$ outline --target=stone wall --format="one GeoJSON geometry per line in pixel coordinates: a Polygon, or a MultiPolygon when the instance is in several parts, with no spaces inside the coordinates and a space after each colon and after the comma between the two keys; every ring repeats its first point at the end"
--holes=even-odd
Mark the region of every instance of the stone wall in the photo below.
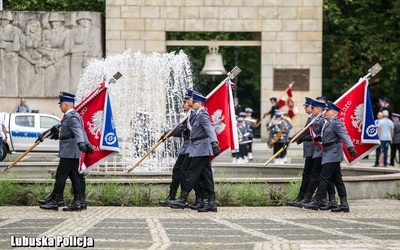
{"type": "Polygon", "coordinates": [[[36,109],[41,112],[58,113],[58,107],[55,102],[52,108],[47,105],[57,98],[60,91],[75,93],[84,67],[91,58],[99,58],[103,57],[102,32],[102,22],[100,13],[84,12],[20,12],[0,11],[0,84],[1,110],[11,112],[18,103],[18,99],[22,97],[26,98],[32,109],[36,109]]]}
{"type": "MultiPolygon", "coordinates": [[[[107,55],[130,48],[133,52],[139,50],[146,53],[166,51],[166,32],[261,32],[261,95],[261,114],[268,112],[271,106],[269,97],[280,97],[284,91],[274,89],[273,71],[278,68],[285,69],[309,69],[308,91],[294,91],[297,108],[300,112],[292,121],[295,127],[293,131],[302,127],[306,119],[302,106],[305,96],[315,97],[321,95],[322,61],[322,0],[106,0],[106,51],[107,55]]],[[[263,139],[267,136],[265,128],[266,119],[263,123],[262,134],[263,139]]],[[[239,65],[242,70],[246,70],[245,65],[239,65]]]]}

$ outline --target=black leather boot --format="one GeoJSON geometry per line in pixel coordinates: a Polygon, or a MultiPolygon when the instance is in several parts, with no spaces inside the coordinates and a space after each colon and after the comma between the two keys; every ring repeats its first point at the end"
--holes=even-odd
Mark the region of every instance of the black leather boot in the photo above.
{"type": "Polygon", "coordinates": [[[74,200],[68,207],[64,208],[63,207],[63,211],[80,211],[82,210],[81,203],[82,198],[82,194],[75,194],[74,196],[74,200]]]}
{"type": "MultiPolygon", "coordinates": [[[[53,199],[54,199],[54,191],[52,191],[50,195],[44,199],[43,200],[39,200],[38,203],[42,205],[43,205],[49,202],[53,199]]],[[[66,205],[64,203],[64,201],[63,199],[59,201],[59,207],[66,205]]]]}
{"type": "Polygon", "coordinates": [[[196,198],[194,202],[191,204],[187,206],[192,209],[194,208],[192,207],[195,207],[199,205],[202,201],[202,197],[201,194],[197,194],[197,193],[195,194],[196,198]]]}
{"type": "Polygon", "coordinates": [[[331,212],[348,212],[350,211],[349,208],[347,200],[347,198],[345,195],[344,197],[340,197],[340,201],[341,203],[337,208],[333,208],[332,207],[331,212]]]}
{"type": "Polygon", "coordinates": [[[208,202],[206,202],[204,207],[203,208],[199,208],[198,211],[199,212],[209,212],[209,211],[213,212],[217,212],[217,207],[215,203],[215,194],[209,194],[208,202]]]}
{"type": "Polygon", "coordinates": [[[304,204],[307,204],[311,202],[311,199],[309,198],[303,198],[302,200],[298,202],[294,202],[294,206],[297,207],[302,208],[304,204]]]}
{"type": "Polygon", "coordinates": [[[335,199],[335,194],[329,194],[329,202],[324,206],[320,206],[320,210],[329,210],[333,208],[336,208],[337,207],[337,203],[335,199]]]}
{"type": "Polygon", "coordinates": [[[287,204],[285,205],[290,206],[297,206],[296,204],[301,201],[304,197],[304,193],[300,192],[295,200],[287,202],[287,204]]]}
{"type": "Polygon", "coordinates": [[[86,210],[87,209],[87,205],[86,200],[84,192],[82,195],[81,193],[80,205],[82,210],[86,210]]]}
{"type": "Polygon", "coordinates": [[[188,203],[187,198],[189,193],[183,190],[181,192],[180,198],[176,200],[172,200],[168,201],[168,203],[171,207],[172,208],[179,208],[183,209],[188,206],[188,203]]]}
{"type": "Polygon", "coordinates": [[[159,204],[163,206],[168,206],[168,204],[169,206],[168,201],[175,200],[176,198],[176,193],[178,192],[171,190],[170,191],[170,192],[166,199],[159,201],[159,204]]]}
{"type": "Polygon", "coordinates": [[[204,208],[205,205],[208,201],[208,193],[203,193],[202,195],[201,193],[201,198],[199,203],[195,206],[192,206],[191,209],[193,210],[197,210],[203,208],[204,208]]]}
{"type": "Polygon", "coordinates": [[[53,198],[46,203],[41,205],[40,206],[41,209],[52,210],[57,210],[61,203],[64,204],[63,197],[62,195],[53,194],[53,198]]]}
{"type": "Polygon", "coordinates": [[[325,198],[323,199],[319,199],[321,200],[315,199],[312,201],[308,203],[306,203],[302,206],[307,209],[318,210],[320,206],[325,204],[327,203],[325,198]]]}

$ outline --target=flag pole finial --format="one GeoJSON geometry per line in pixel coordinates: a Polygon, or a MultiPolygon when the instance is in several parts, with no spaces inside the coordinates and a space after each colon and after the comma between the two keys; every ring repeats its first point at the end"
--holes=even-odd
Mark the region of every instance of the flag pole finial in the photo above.
{"type": "Polygon", "coordinates": [[[118,70],[118,72],[114,74],[108,82],[110,84],[111,84],[115,83],[118,79],[122,77],[122,75],[118,70]]]}
{"type": "Polygon", "coordinates": [[[369,79],[371,77],[375,76],[382,68],[379,63],[377,63],[367,71],[369,72],[366,76],[362,77],[365,79],[369,79]]]}
{"type": "Polygon", "coordinates": [[[241,72],[241,69],[239,67],[235,66],[231,71],[227,73],[227,74],[230,79],[234,79],[236,76],[237,75],[241,72]]]}

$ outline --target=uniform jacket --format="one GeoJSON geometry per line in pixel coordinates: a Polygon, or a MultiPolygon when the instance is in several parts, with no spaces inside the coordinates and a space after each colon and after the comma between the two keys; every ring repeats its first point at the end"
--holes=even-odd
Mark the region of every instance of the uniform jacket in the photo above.
{"type": "MultiPolygon", "coordinates": [[[[323,127],[326,122],[326,119],[322,116],[318,116],[320,117],[317,117],[313,124],[310,127],[310,129],[312,129],[314,135],[317,136],[321,136],[323,127]]],[[[321,145],[321,142],[317,142],[315,141],[313,142],[315,146],[314,147],[313,158],[318,158],[323,156],[323,151],[321,147],[318,145],[321,145]]]]}
{"type": "Polygon", "coordinates": [[[180,155],[185,155],[189,144],[189,140],[190,132],[188,128],[187,127],[187,121],[185,121],[185,122],[181,124],[172,131],[171,136],[178,137],[183,137],[184,141],[181,147],[178,151],[177,153],[180,155]]]}
{"type": "Polygon", "coordinates": [[[270,126],[269,141],[273,138],[275,134],[282,130],[283,134],[282,138],[277,141],[277,143],[285,143],[287,138],[286,133],[286,127],[290,125],[286,123],[284,119],[282,119],[279,121],[275,121],[275,118],[272,122],[271,120],[270,126]]]}
{"type": "Polygon", "coordinates": [[[249,127],[244,124],[244,121],[243,124],[240,128],[238,124],[237,126],[238,132],[238,137],[239,143],[241,142],[248,141],[249,139],[250,132],[249,131],[249,127]]]}
{"type": "Polygon", "coordinates": [[[83,129],[83,121],[80,115],[74,110],[66,112],[63,119],[61,120],[61,124],[59,128],[59,158],[72,158],[74,159],[81,158],[82,154],[78,146],[78,142],[84,142],[86,145],[88,142],[87,136],[83,129]]]}
{"type": "Polygon", "coordinates": [[[209,156],[213,155],[211,144],[211,142],[218,142],[215,131],[214,127],[211,123],[209,115],[207,111],[203,107],[196,112],[195,117],[191,121],[191,128],[190,135],[191,139],[187,151],[190,157],[209,156]],[[205,138],[203,139],[197,139],[199,138],[205,138]]]}
{"type": "MultiPolygon", "coordinates": [[[[303,158],[311,157],[313,156],[314,148],[314,144],[311,139],[310,131],[311,130],[307,129],[299,136],[298,140],[301,140],[303,144],[303,158]]],[[[310,115],[308,118],[305,126],[307,126],[311,121],[313,117],[310,115]]]]}
{"type": "Polygon", "coordinates": [[[343,161],[343,157],[342,140],[347,148],[354,146],[349,136],[346,131],[342,122],[336,117],[326,123],[322,130],[322,144],[325,145],[329,143],[334,143],[331,145],[323,148],[322,165],[328,163],[335,162],[339,162],[343,161]]]}
{"type": "Polygon", "coordinates": [[[400,121],[396,121],[395,123],[394,121],[394,129],[393,144],[400,144],[400,121]]]}

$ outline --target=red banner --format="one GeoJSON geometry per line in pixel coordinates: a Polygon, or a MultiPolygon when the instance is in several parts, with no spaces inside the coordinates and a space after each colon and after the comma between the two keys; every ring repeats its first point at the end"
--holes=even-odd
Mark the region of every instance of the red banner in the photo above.
{"type": "Polygon", "coordinates": [[[357,152],[357,157],[355,158],[351,157],[344,143],[342,143],[343,150],[347,164],[351,166],[367,155],[379,145],[379,141],[377,134],[376,127],[374,123],[371,102],[368,90],[368,80],[362,79],[337,100],[335,103],[341,110],[338,117],[343,123],[354,145],[357,152]]]}
{"type": "MultiPolygon", "coordinates": [[[[116,142],[116,147],[112,150],[104,150],[104,142],[106,138],[103,135],[106,121],[110,121],[106,117],[107,108],[107,89],[104,82],[102,84],[78,104],[77,104],[75,108],[79,113],[83,119],[84,129],[88,137],[89,141],[94,148],[94,152],[91,154],[87,154],[83,153],[81,159],[80,172],[88,172],[92,168],[100,164],[118,152],[118,142],[116,142]]],[[[115,145],[116,136],[112,140],[115,145]]]]}
{"type": "Polygon", "coordinates": [[[207,97],[207,101],[205,102],[205,106],[210,116],[211,121],[215,129],[221,153],[229,148],[233,150],[238,149],[237,128],[234,112],[234,108],[230,81],[224,81],[211,92],[207,97]]]}
{"type": "Polygon", "coordinates": [[[286,114],[291,118],[293,118],[298,112],[298,110],[296,106],[295,105],[292,89],[293,83],[291,83],[287,88],[285,91],[285,94],[281,96],[277,103],[281,111],[286,114]],[[286,98],[283,97],[286,95],[286,98]]]}

